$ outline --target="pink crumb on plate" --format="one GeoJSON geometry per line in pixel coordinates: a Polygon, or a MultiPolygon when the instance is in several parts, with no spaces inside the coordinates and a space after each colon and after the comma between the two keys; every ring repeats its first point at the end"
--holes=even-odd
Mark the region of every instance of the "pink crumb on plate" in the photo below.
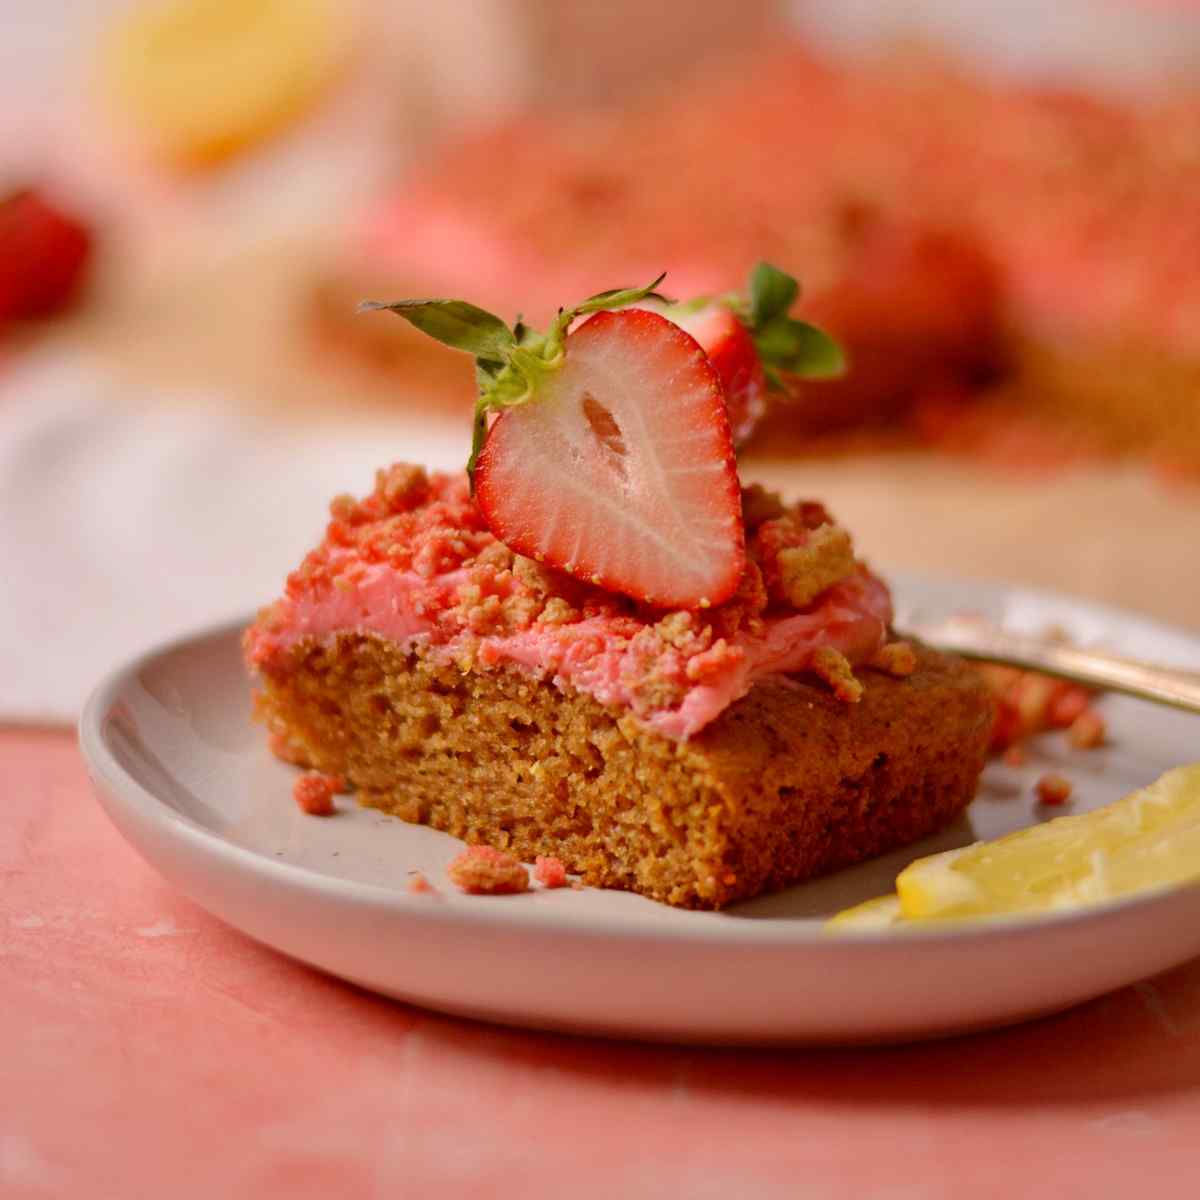
{"type": "Polygon", "coordinates": [[[334,814],[333,795],[337,789],[335,785],[337,781],[330,777],[314,773],[308,773],[297,779],[293,787],[293,796],[300,809],[310,815],[327,816],[334,814]]]}
{"type": "Polygon", "coordinates": [[[565,887],[568,881],[565,867],[561,860],[554,856],[539,856],[535,859],[534,879],[548,889],[565,887]]]}
{"type": "Polygon", "coordinates": [[[1039,803],[1046,806],[1059,806],[1065,804],[1071,797],[1073,790],[1071,782],[1061,775],[1053,774],[1048,774],[1041,777],[1035,785],[1035,789],[1039,803]]]}

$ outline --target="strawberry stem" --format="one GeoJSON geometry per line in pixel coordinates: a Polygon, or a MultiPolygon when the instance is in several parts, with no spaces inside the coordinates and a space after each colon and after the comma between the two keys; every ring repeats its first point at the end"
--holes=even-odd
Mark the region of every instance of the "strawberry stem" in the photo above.
{"type": "Polygon", "coordinates": [[[365,301],[359,305],[358,312],[389,311],[405,319],[423,332],[449,346],[475,356],[477,393],[473,416],[472,445],[466,468],[473,495],[475,467],[488,433],[488,413],[534,401],[540,382],[560,368],[565,358],[565,340],[571,324],[581,316],[628,306],[646,299],[672,303],[656,291],[666,272],[644,287],[612,289],[595,294],[572,308],[560,308],[548,334],[530,330],[519,317],[511,330],[502,319],[464,301],[444,299],[412,299],[389,302],[365,301]]]}

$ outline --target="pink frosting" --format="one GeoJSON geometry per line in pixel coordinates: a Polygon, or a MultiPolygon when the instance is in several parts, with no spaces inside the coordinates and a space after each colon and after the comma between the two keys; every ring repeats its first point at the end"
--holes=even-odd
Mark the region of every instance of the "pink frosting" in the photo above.
{"type": "MultiPolygon", "coordinates": [[[[282,662],[290,649],[302,640],[350,632],[374,633],[395,642],[404,650],[419,648],[444,661],[457,661],[469,648],[482,667],[514,667],[589,694],[603,704],[633,709],[641,665],[629,635],[629,619],[605,615],[588,617],[565,625],[534,624],[513,632],[478,636],[462,630],[448,637],[436,618],[467,580],[466,570],[452,570],[432,579],[384,564],[372,564],[358,572],[353,587],[307,591],[289,602],[286,619],[271,626],[260,624],[250,631],[247,648],[250,662],[257,666],[282,662]]],[[[705,727],[763,677],[806,669],[819,646],[835,647],[853,661],[860,661],[881,646],[893,613],[888,588],[871,574],[864,570],[828,589],[807,610],[765,615],[759,632],[738,631],[675,707],[653,710],[640,717],[642,725],[672,739],[687,739],[705,727]]]]}

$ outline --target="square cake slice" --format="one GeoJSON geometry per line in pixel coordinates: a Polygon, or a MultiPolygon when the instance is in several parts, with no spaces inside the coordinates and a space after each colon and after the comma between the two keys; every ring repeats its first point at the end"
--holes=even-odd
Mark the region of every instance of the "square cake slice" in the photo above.
{"type": "Polygon", "coordinates": [[[289,578],[286,593],[246,632],[246,657],[258,680],[258,707],[281,757],[346,779],[364,804],[524,858],[552,854],[591,885],[628,889],[683,908],[716,908],[859,861],[931,834],[953,820],[971,800],[984,762],[994,709],[976,672],[930,649],[888,643],[889,591],[854,555],[849,537],[818,503],[784,504],[756,487],[743,491],[747,560],[738,590],[725,603],[697,610],[652,608],[516,555],[490,532],[463,479],[398,465],[381,472],[369,497],[334,499],[325,539],[289,578]]]}

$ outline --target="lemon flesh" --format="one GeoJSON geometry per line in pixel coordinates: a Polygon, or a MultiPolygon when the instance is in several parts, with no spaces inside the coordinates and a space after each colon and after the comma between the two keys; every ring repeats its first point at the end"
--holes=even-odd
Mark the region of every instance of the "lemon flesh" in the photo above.
{"type": "Polygon", "coordinates": [[[918,860],[899,875],[896,886],[900,915],[907,920],[1040,912],[1079,907],[1147,889],[1200,879],[1200,763],[1172,769],[1151,785],[1099,810],[1055,819],[990,842],[983,842],[918,860]]]}
{"type": "Polygon", "coordinates": [[[827,921],[824,928],[836,932],[866,932],[890,928],[902,919],[899,898],[893,894],[872,899],[841,911],[827,921]]]}

